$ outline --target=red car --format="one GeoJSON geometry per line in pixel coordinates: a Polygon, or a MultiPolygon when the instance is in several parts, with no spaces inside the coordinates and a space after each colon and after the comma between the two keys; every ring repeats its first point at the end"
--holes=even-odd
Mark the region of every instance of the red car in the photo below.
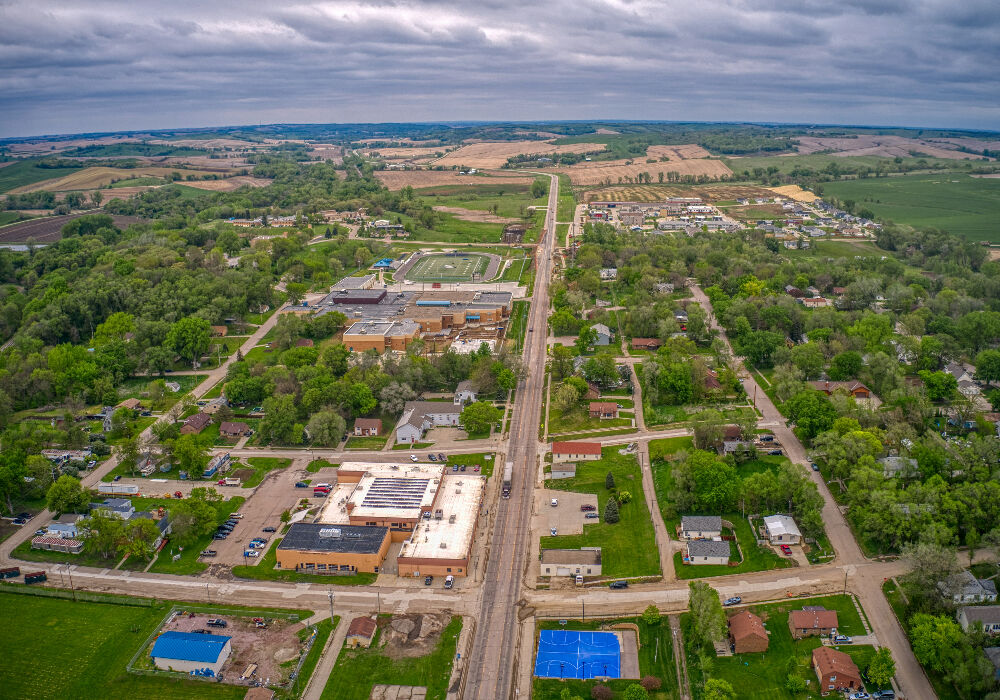
{"type": "Polygon", "coordinates": [[[595,511],[596,509],[597,508],[593,505],[585,504],[580,506],[580,510],[586,512],[591,511],[595,511]]]}
{"type": "Polygon", "coordinates": [[[780,547],[782,551],[785,555],[791,556],[792,555],[792,551],[789,545],[783,544],[780,547]]]}

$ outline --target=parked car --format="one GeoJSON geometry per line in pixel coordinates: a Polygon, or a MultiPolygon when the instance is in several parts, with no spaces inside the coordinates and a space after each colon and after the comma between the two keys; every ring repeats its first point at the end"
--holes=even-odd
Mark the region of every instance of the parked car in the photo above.
{"type": "Polygon", "coordinates": [[[466,465],[461,465],[460,467],[460,471],[463,472],[465,472],[467,467],[466,465]]]}
{"type": "Polygon", "coordinates": [[[849,697],[848,695],[849,700],[869,700],[870,696],[867,692],[861,691],[850,694],[849,697]]]}
{"type": "Polygon", "coordinates": [[[789,545],[785,544],[780,545],[781,550],[785,555],[790,556],[792,555],[792,551],[789,545]]]}
{"type": "Polygon", "coordinates": [[[446,460],[446,455],[443,453],[438,453],[438,455],[437,456],[439,461],[443,461],[442,462],[446,460]]]}
{"type": "Polygon", "coordinates": [[[773,449],[768,451],[768,455],[775,456],[779,456],[783,454],[782,450],[780,449],[773,449]]]}
{"type": "Polygon", "coordinates": [[[445,580],[444,587],[447,589],[451,589],[454,584],[454,575],[448,575],[445,580]]]}
{"type": "Polygon", "coordinates": [[[298,488],[309,488],[309,484],[303,481],[299,481],[295,483],[295,487],[298,488]]]}
{"type": "Polygon", "coordinates": [[[120,481],[121,477],[121,475],[116,475],[113,479],[114,482],[116,482],[120,481]]]}
{"type": "Polygon", "coordinates": [[[208,620],[206,624],[211,627],[224,628],[228,626],[227,620],[217,618],[213,618],[208,620]]]}
{"type": "Polygon", "coordinates": [[[551,528],[550,529],[550,533],[552,536],[556,536],[557,534],[557,528],[553,527],[551,528]]]}
{"type": "Polygon", "coordinates": [[[596,506],[589,504],[585,504],[580,506],[580,510],[585,512],[590,511],[596,511],[596,506]]]}
{"type": "Polygon", "coordinates": [[[852,644],[853,642],[851,637],[847,635],[837,635],[833,637],[833,644],[852,644]]]}
{"type": "Polygon", "coordinates": [[[433,581],[433,576],[426,576],[424,580],[424,586],[428,586],[432,585],[433,581]]]}
{"type": "Polygon", "coordinates": [[[244,515],[241,513],[233,513],[231,516],[232,519],[240,520],[244,518],[244,515]]]}
{"type": "Polygon", "coordinates": [[[200,555],[200,556],[209,557],[213,557],[217,555],[217,550],[207,549],[203,551],[202,551],[200,555]]]}
{"type": "Polygon", "coordinates": [[[277,531],[275,527],[271,526],[267,526],[262,529],[263,532],[267,532],[272,533],[277,531]]]}
{"type": "Polygon", "coordinates": [[[47,530],[43,528],[44,529],[39,529],[35,531],[35,536],[43,536],[47,534],[47,530]]]}
{"type": "Polygon", "coordinates": [[[889,689],[890,690],[885,690],[877,691],[871,694],[872,700],[894,700],[896,696],[893,690],[889,689]]]}
{"type": "Polygon", "coordinates": [[[428,457],[431,460],[429,461],[436,462],[437,460],[437,458],[435,454],[434,453],[430,453],[429,452],[428,457]]]}
{"type": "Polygon", "coordinates": [[[474,465],[473,470],[475,472],[479,472],[480,470],[480,465],[476,464],[478,465],[474,465]]]}
{"type": "Polygon", "coordinates": [[[735,596],[725,600],[723,603],[724,606],[731,606],[740,604],[742,601],[741,597],[735,596]]]}
{"type": "Polygon", "coordinates": [[[628,588],[628,582],[623,580],[616,581],[612,581],[609,585],[609,589],[624,589],[628,588]]]}
{"type": "Polygon", "coordinates": [[[13,520],[13,524],[18,525],[23,525],[27,523],[29,521],[25,518],[19,517],[13,520]]]}
{"type": "Polygon", "coordinates": [[[459,465],[455,464],[452,465],[453,472],[458,472],[459,468],[459,465]]]}
{"type": "Polygon", "coordinates": [[[217,532],[213,534],[212,538],[216,540],[223,540],[225,539],[229,536],[225,533],[223,533],[217,532]]]}
{"type": "Polygon", "coordinates": [[[409,455],[411,462],[416,462],[419,460],[418,459],[417,455],[413,454],[409,455]]]}
{"type": "Polygon", "coordinates": [[[585,514],[585,518],[590,519],[596,519],[600,517],[598,513],[593,512],[589,512],[585,514]]]}
{"type": "Polygon", "coordinates": [[[557,507],[558,505],[558,499],[554,498],[550,500],[550,502],[551,507],[557,507]]]}
{"type": "Polygon", "coordinates": [[[820,469],[817,463],[813,462],[811,464],[812,471],[820,471],[820,469]]]}
{"type": "Polygon", "coordinates": [[[249,549],[244,551],[244,556],[247,557],[254,558],[259,557],[259,552],[253,549],[249,549]]]}

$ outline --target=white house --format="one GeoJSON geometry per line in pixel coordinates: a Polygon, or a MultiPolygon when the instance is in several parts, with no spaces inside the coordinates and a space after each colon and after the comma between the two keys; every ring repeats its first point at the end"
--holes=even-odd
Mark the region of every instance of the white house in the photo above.
{"type": "Polygon", "coordinates": [[[541,559],[541,576],[600,576],[602,572],[602,563],[601,548],[568,549],[550,549],[542,550],[541,559]]]}
{"type": "Polygon", "coordinates": [[[46,529],[46,536],[59,537],[69,539],[76,539],[79,535],[79,530],[77,524],[82,516],[77,514],[63,514],[58,518],[49,523],[46,529]]]}
{"type": "Polygon", "coordinates": [[[950,597],[955,604],[982,603],[991,603],[997,601],[997,591],[995,581],[988,579],[978,579],[967,569],[951,577],[946,581],[940,581],[937,585],[943,596],[950,597]]]}
{"type": "Polygon", "coordinates": [[[767,516],[763,519],[765,532],[767,537],[771,544],[798,544],[802,536],[795,522],[790,516],[782,515],[767,516]]]}
{"type": "Polygon", "coordinates": [[[960,608],[956,616],[959,623],[963,630],[967,631],[974,626],[977,622],[981,623],[985,631],[989,634],[1000,634],[1000,606],[970,606],[960,608]]]}
{"type": "Polygon", "coordinates": [[[557,441],[552,443],[552,449],[553,463],[573,461],[589,461],[600,460],[602,456],[602,447],[600,442],[570,441],[561,442],[557,441]]]}
{"type": "Polygon", "coordinates": [[[406,403],[401,417],[396,429],[396,443],[417,443],[430,428],[438,426],[458,426],[462,408],[452,403],[427,401],[412,401],[406,403]]]}
{"type": "Polygon", "coordinates": [[[687,562],[696,565],[725,565],[729,563],[730,551],[730,542],[722,540],[692,540],[687,543],[687,562]]]}
{"type": "Polygon", "coordinates": [[[721,516],[683,516],[681,523],[681,538],[688,540],[710,539],[721,536],[722,530],[722,520],[721,516]]]}
{"type": "Polygon", "coordinates": [[[602,281],[612,281],[617,279],[617,268],[600,268],[600,277],[602,281]]]}
{"type": "Polygon", "coordinates": [[[562,462],[553,464],[550,471],[550,479],[558,479],[575,478],[577,469],[575,463],[562,462]]]}
{"type": "Polygon", "coordinates": [[[454,398],[454,404],[461,406],[467,403],[476,402],[477,394],[473,387],[472,382],[468,380],[464,380],[458,384],[454,398]]]}
{"type": "Polygon", "coordinates": [[[893,477],[901,474],[907,475],[916,473],[918,464],[916,459],[910,458],[906,458],[896,455],[892,455],[876,460],[882,465],[884,477],[893,477]]]}
{"type": "Polygon", "coordinates": [[[594,346],[605,346],[609,345],[613,337],[613,334],[609,328],[604,324],[599,323],[591,326],[592,330],[596,333],[596,338],[594,342],[594,346]]]}

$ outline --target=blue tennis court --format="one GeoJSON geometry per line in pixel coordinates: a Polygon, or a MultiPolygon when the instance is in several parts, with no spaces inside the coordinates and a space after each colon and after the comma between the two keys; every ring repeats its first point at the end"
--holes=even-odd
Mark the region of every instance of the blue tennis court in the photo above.
{"type": "Polygon", "coordinates": [[[619,678],[621,652],[619,640],[614,633],[570,630],[541,630],[539,640],[535,668],[535,676],[546,678],[564,678],[587,679],[598,677],[619,678]]]}

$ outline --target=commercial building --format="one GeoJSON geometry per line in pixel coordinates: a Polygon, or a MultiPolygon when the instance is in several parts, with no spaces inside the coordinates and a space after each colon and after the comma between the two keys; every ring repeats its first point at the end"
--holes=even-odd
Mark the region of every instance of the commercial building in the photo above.
{"type": "Polygon", "coordinates": [[[826,695],[833,691],[854,691],[864,688],[861,679],[859,669],[848,654],[831,648],[822,646],[813,650],[812,660],[814,669],[817,676],[821,695],[826,695]]]}
{"type": "Polygon", "coordinates": [[[552,451],[553,463],[572,461],[591,461],[600,460],[602,456],[602,448],[601,443],[597,442],[573,441],[557,441],[552,443],[552,451]]]}
{"type": "Polygon", "coordinates": [[[154,643],[151,652],[152,660],[156,667],[162,669],[183,672],[201,671],[209,668],[216,676],[232,653],[231,637],[219,635],[188,632],[168,631],[161,634],[154,643]]]}
{"type": "Polygon", "coordinates": [[[369,350],[375,350],[380,353],[387,350],[404,351],[408,345],[420,337],[420,327],[410,320],[369,320],[354,323],[344,332],[343,343],[351,352],[363,352],[369,350]]]}
{"type": "Polygon", "coordinates": [[[762,619],[746,609],[729,618],[729,637],[734,653],[741,653],[766,652],[769,644],[769,639],[762,619]]]}
{"type": "Polygon", "coordinates": [[[332,525],[320,522],[314,523],[297,522],[292,524],[275,551],[278,568],[315,573],[335,573],[378,572],[388,551],[391,539],[388,528],[375,526],[332,525]]]}
{"type": "Polygon", "coordinates": [[[540,571],[542,576],[602,576],[602,553],[600,547],[577,549],[548,549],[542,550],[540,571]]]}
{"type": "Polygon", "coordinates": [[[814,606],[810,606],[800,610],[790,611],[788,618],[788,626],[793,638],[797,640],[809,636],[828,636],[835,635],[838,627],[838,619],[837,612],[814,606]]]}
{"type": "Polygon", "coordinates": [[[801,540],[802,536],[793,518],[789,516],[777,514],[764,517],[763,520],[765,533],[771,544],[798,544],[801,540]]]}

